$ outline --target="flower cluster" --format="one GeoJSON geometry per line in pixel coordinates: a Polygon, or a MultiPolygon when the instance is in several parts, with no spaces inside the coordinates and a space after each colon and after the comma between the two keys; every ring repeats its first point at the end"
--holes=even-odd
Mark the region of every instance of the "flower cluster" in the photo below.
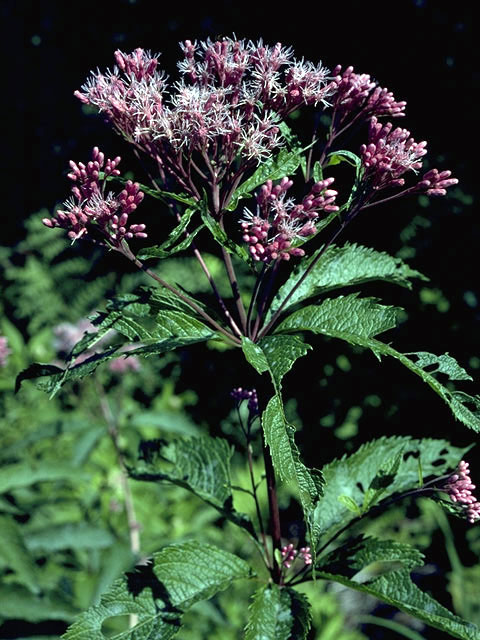
{"type": "Polygon", "coordinates": [[[119,247],[124,239],[129,239],[135,237],[143,238],[147,237],[144,224],[135,224],[128,226],[129,215],[135,210],[144,197],[137,183],[126,182],[122,191],[118,195],[111,192],[105,193],[106,180],[110,176],[119,176],[120,172],[117,168],[120,161],[120,157],[105,160],[104,155],[96,146],[92,153],[92,160],[86,164],[79,162],[70,161],[71,172],[67,175],[74,184],[72,188],[72,197],[64,203],[65,210],[59,210],[53,218],[44,218],[42,223],[51,228],[60,227],[68,230],[68,235],[73,241],[91,232],[93,226],[97,227],[102,237],[102,241],[113,247],[119,247]]]}
{"type": "Polygon", "coordinates": [[[310,547],[302,547],[298,552],[292,543],[291,544],[286,545],[281,549],[282,561],[284,566],[289,569],[295,561],[297,557],[303,560],[304,565],[312,565],[312,559],[310,551],[310,547]]]}
{"type": "MultiPolygon", "coordinates": [[[[394,187],[401,187],[405,186],[405,180],[402,176],[409,171],[416,173],[422,166],[422,159],[426,152],[427,141],[417,142],[410,136],[409,130],[398,127],[394,129],[391,122],[382,125],[374,115],[370,121],[368,143],[361,146],[360,151],[362,163],[364,170],[364,177],[373,191],[394,187]]],[[[452,172],[448,171],[439,172],[435,168],[425,174],[409,192],[423,192],[429,195],[445,195],[447,187],[457,184],[458,180],[450,177],[452,172]]]]}
{"type": "Polygon", "coordinates": [[[306,253],[299,247],[293,247],[292,242],[296,239],[303,239],[316,233],[315,221],[321,211],[328,213],[338,211],[338,206],[334,203],[338,192],[329,188],[335,179],[329,178],[314,183],[310,191],[298,205],[292,198],[285,197],[293,182],[285,177],[275,187],[270,179],[262,186],[256,197],[258,211],[254,214],[245,208],[241,227],[243,231],[243,239],[248,245],[249,251],[254,260],[269,263],[277,259],[289,260],[291,256],[302,257],[306,253]]]}
{"type": "Polygon", "coordinates": [[[236,401],[239,406],[242,401],[248,400],[248,409],[251,414],[258,414],[259,410],[258,403],[258,397],[256,389],[249,390],[239,387],[234,389],[233,389],[230,395],[236,401]]]}
{"type": "Polygon", "coordinates": [[[181,155],[197,152],[201,155],[197,161],[204,163],[206,154],[215,161],[213,166],[207,159],[207,173],[214,165],[217,175],[224,173],[238,156],[248,165],[268,157],[282,143],[277,122],[302,105],[325,104],[335,87],[325,67],[293,58],[293,50],[281,45],[269,46],[256,42],[226,38],[220,41],[190,42],[180,43],[185,57],[178,64],[181,80],[169,84],[164,73],[158,70],[158,55],[139,49],[130,54],[115,52],[116,66],[110,71],[92,73],[91,77],[75,95],[84,103],[95,106],[106,115],[117,131],[161,164],[164,173],[172,175],[180,185],[193,195],[198,195],[189,172],[185,170],[181,155]]]}
{"type": "Polygon", "coordinates": [[[331,101],[335,118],[334,125],[344,124],[345,119],[350,115],[354,119],[385,116],[400,117],[405,115],[404,111],[406,106],[406,101],[396,101],[392,93],[385,88],[378,86],[368,74],[356,74],[352,66],[347,67],[343,73],[341,73],[342,66],[338,65],[333,71],[335,87],[335,91],[331,101]]]}
{"type": "Polygon", "coordinates": [[[8,341],[6,337],[4,336],[0,336],[0,367],[4,367],[7,365],[8,359],[9,354],[10,356],[11,351],[8,347],[8,341]]]}
{"type": "Polygon", "coordinates": [[[480,520],[480,503],[475,497],[472,492],[477,487],[471,482],[470,475],[469,464],[462,460],[459,464],[455,473],[451,475],[442,488],[449,496],[453,502],[457,503],[465,510],[467,520],[473,524],[476,520],[480,520]]]}

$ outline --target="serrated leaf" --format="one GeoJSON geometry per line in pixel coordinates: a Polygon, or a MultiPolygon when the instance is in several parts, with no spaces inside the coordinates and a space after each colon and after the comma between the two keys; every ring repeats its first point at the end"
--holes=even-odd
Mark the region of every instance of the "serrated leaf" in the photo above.
{"type": "Polygon", "coordinates": [[[37,579],[37,572],[35,562],[25,544],[21,529],[13,518],[6,516],[0,516],[0,555],[4,560],[8,568],[14,571],[19,582],[27,587],[33,594],[38,594],[40,590],[37,579]]]}
{"type": "Polygon", "coordinates": [[[310,606],[305,596],[290,588],[280,588],[275,583],[260,588],[253,596],[253,601],[249,609],[249,619],[246,629],[245,640],[305,640],[311,625],[310,606]]]}
{"type": "Polygon", "coordinates": [[[28,529],[28,534],[26,542],[27,548],[31,551],[42,551],[53,552],[66,549],[72,549],[76,550],[85,549],[104,549],[109,547],[114,543],[115,539],[108,530],[90,525],[86,523],[68,523],[35,530],[28,529]]]}
{"type": "MultiPolygon", "coordinates": [[[[328,248],[290,298],[284,308],[286,310],[306,299],[323,294],[334,289],[350,286],[355,286],[372,281],[381,281],[388,282],[409,288],[412,286],[410,280],[414,278],[427,279],[421,273],[412,269],[402,261],[384,252],[379,252],[373,249],[359,245],[346,243],[343,247],[339,247],[334,245],[328,248]]],[[[298,264],[287,281],[279,290],[272,301],[267,320],[272,316],[295,285],[315,261],[322,248],[320,247],[312,256],[298,264]]]]}
{"type": "Polygon", "coordinates": [[[303,308],[293,313],[278,326],[277,332],[303,331],[307,330],[345,340],[353,344],[365,345],[365,341],[396,326],[396,316],[398,309],[394,307],[379,304],[375,298],[359,298],[357,293],[346,296],[341,296],[324,300],[320,305],[311,305],[303,308]]]}
{"type": "MultiPolygon", "coordinates": [[[[16,384],[18,388],[25,379],[42,378],[39,385],[53,395],[69,380],[78,380],[94,372],[99,365],[119,357],[158,355],[177,348],[208,340],[214,337],[215,333],[193,315],[172,307],[171,298],[166,295],[155,295],[143,290],[142,294],[126,296],[122,299],[112,302],[112,310],[99,314],[96,321],[103,335],[112,329],[125,338],[122,343],[116,344],[99,353],[94,353],[76,365],[72,359],[65,370],[35,363],[19,374],[16,384]],[[121,348],[127,344],[130,348],[127,354],[122,353],[121,348]],[[130,344],[140,341],[136,348],[130,344]]],[[[85,335],[72,352],[72,358],[89,353],[92,347],[98,341],[94,332],[85,335]]]]}
{"type": "Polygon", "coordinates": [[[285,149],[281,149],[277,156],[262,163],[250,178],[241,183],[234,193],[226,209],[233,212],[237,207],[240,200],[249,196],[255,188],[263,184],[268,180],[277,180],[290,175],[294,174],[300,165],[301,157],[299,150],[289,151],[285,149]]]}
{"type": "Polygon", "coordinates": [[[276,390],[281,391],[281,382],[284,376],[291,368],[297,359],[305,355],[311,347],[296,336],[282,336],[277,335],[264,338],[257,343],[253,343],[250,339],[244,338],[242,342],[242,348],[247,359],[254,368],[261,374],[268,371],[270,374],[276,390]]]}
{"type": "MultiPolygon", "coordinates": [[[[418,488],[418,457],[421,459],[424,478],[441,476],[453,470],[469,448],[455,448],[447,440],[424,439],[412,439],[408,437],[384,437],[366,444],[353,454],[331,462],[322,468],[325,484],[323,496],[319,500],[312,517],[312,525],[317,541],[322,534],[329,537],[336,531],[352,520],[355,516],[351,509],[339,502],[339,496],[348,496],[361,511],[365,502],[365,497],[376,480],[382,477],[382,472],[386,467],[386,461],[391,461],[391,470],[396,469],[395,473],[388,477],[389,484],[382,489],[381,497],[385,498],[398,493],[418,488]]],[[[374,504],[371,495],[370,508],[374,504]]]]}
{"type": "Polygon", "coordinates": [[[475,431],[480,432],[480,396],[471,396],[461,391],[451,390],[438,381],[434,374],[440,372],[465,381],[467,374],[448,354],[437,356],[423,352],[402,354],[390,346],[374,338],[378,334],[395,326],[395,308],[379,305],[373,298],[359,298],[354,294],[349,296],[340,296],[334,299],[327,299],[318,306],[309,306],[294,312],[281,323],[276,330],[278,333],[296,331],[309,331],[345,340],[351,344],[370,349],[379,358],[383,355],[388,355],[398,360],[430,386],[444,401],[450,408],[454,416],[464,424],[475,431]],[[436,367],[432,374],[425,370],[424,366],[432,367],[436,367]]]}
{"type": "Polygon", "coordinates": [[[415,555],[419,556],[418,552],[407,545],[392,542],[367,539],[352,547],[344,548],[343,558],[341,549],[336,551],[336,560],[329,555],[319,563],[323,566],[316,572],[317,577],[337,582],[358,591],[369,594],[421,620],[432,627],[442,630],[451,636],[463,640],[479,640],[480,634],[478,627],[458,617],[416,586],[410,576],[410,570],[417,564],[415,555]],[[384,567],[387,571],[378,576],[379,568],[368,571],[366,566],[379,561],[384,563],[384,567]],[[395,569],[396,563],[402,564],[405,568],[395,569]],[[388,563],[394,570],[388,570],[388,563]]]}
{"type": "Polygon", "coordinates": [[[134,572],[115,582],[111,589],[102,597],[99,605],[92,607],[80,616],[63,637],[66,640],[106,640],[107,637],[102,630],[102,626],[108,618],[123,615],[133,614],[138,617],[135,626],[114,636],[115,640],[145,640],[149,639],[168,640],[179,631],[183,612],[198,601],[209,598],[228,587],[233,580],[252,577],[252,572],[248,564],[240,558],[211,545],[194,542],[187,542],[182,544],[169,546],[153,556],[153,564],[139,568],[134,572]]]}
{"type": "Polygon", "coordinates": [[[271,377],[276,394],[270,401],[262,416],[262,426],[266,442],[269,447],[275,470],[284,481],[292,483],[298,488],[299,496],[308,526],[312,509],[321,495],[322,485],[322,477],[319,471],[315,469],[308,469],[301,461],[299,452],[295,440],[295,427],[289,423],[285,417],[281,395],[281,386],[283,377],[291,368],[296,360],[306,354],[309,347],[299,338],[292,336],[279,336],[275,335],[264,338],[255,344],[246,337],[242,342],[242,348],[247,359],[259,374],[268,371],[271,377]]]}
{"type": "Polygon", "coordinates": [[[167,482],[187,489],[215,508],[231,521],[254,534],[252,525],[248,517],[235,511],[232,504],[230,462],[234,450],[224,439],[205,436],[179,439],[167,444],[159,440],[141,443],[141,459],[135,468],[128,469],[130,476],[138,480],[153,482],[167,482]]]}

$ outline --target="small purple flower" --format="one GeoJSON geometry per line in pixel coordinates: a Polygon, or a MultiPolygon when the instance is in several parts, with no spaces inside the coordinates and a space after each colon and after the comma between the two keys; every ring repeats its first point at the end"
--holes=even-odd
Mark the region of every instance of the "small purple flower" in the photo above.
{"type": "Polygon", "coordinates": [[[120,157],[105,160],[104,155],[96,146],[92,153],[92,160],[86,164],[79,162],[70,161],[71,172],[67,175],[74,184],[72,188],[72,198],[64,203],[65,210],[58,210],[53,218],[44,218],[42,223],[51,228],[60,227],[68,230],[68,236],[74,241],[88,234],[92,230],[92,226],[96,226],[106,240],[102,241],[109,246],[119,247],[125,239],[130,239],[134,237],[143,238],[147,237],[144,224],[135,224],[128,226],[129,215],[134,211],[143,199],[144,195],[137,184],[127,180],[122,191],[118,195],[111,192],[105,193],[106,179],[110,176],[117,176],[121,174],[117,167],[120,161],[120,157]]]}
{"type": "Polygon", "coordinates": [[[477,487],[471,481],[470,476],[469,463],[462,460],[459,464],[456,471],[452,474],[443,486],[441,490],[447,493],[452,501],[456,503],[465,510],[467,520],[473,524],[475,521],[480,520],[480,503],[473,494],[473,490],[477,487]]]}
{"type": "Polygon", "coordinates": [[[248,245],[249,252],[254,260],[270,263],[278,259],[283,260],[289,260],[291,256],[300,257],[305,255],[304,250],[299,247],[292,247],[294,239],[301,239],[316,234],[315,222],[321,211],[328,213],[339,210],[335,202],[337,191],[330,189],[334,179],[328,178],[315,183],[308,194],[303,199],[298,205],[292,198],[285,197],[293,182],[285,177],[275,187],[270,179],[262,186],[256,197],[258,213],[254,214],[247,209],[244,210],[244,219],[240,221],[243,232],[243,239],[248,245]]]}
{"type": "Polygon", "coordinates": [[[8,347],[8,339],[4,336],[0,336],[0,367],[4,367],[6,366],[8,361],[8,357],[11,353],[11,351],[8,347]]]}
{"type": "Polygon", "coordinates": [[[250,414],[254,415],[258,414],[259,410],[258,401],[258,397],[256,389],[249,390],[240,387],[233,389],[230,395],[236,401],[239,406],[243,400],[248,400],[248,407],[250,414]]]}

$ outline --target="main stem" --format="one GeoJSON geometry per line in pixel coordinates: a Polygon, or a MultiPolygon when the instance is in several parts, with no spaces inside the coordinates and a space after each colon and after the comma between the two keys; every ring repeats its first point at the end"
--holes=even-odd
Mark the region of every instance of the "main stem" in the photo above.
{"type": "Polygon", "coordinates": [[[270,451],[264,440],[263,430],[262,432],[262,440],[264,461],[266,477],[267,488],[271,525],[272,544],[273,548],[272,578],[275,583],[279,584],[281,580],[281,568],[278,564],[275,554],[275,550],[281,550],[281,530],[280,517],[277,498],[275,474],[270,451]]]}

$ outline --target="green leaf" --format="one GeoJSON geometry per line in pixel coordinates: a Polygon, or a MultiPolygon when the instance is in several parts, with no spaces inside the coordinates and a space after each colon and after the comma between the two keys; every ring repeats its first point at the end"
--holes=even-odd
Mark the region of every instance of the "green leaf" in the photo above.
{"type": "Polygon", "coordinates": [[[155,294],[147,289],[143,289],[138,293],[124,296],[112,301],[109,310],[98,315],[95,321],[99,329],[98,334],[88,332],[73,349],[70,363],[65,370],[45,365],[33,364],[18,375],[16,384],[18,389],[24,379],[43,378],[39,384],[47,391],[54,395],[65,382],[72,380],[78,380],[94,372],[99,365],[119,357],[158,355],[177,348],[212,339],[216,334],[194,316],[189,308],[183,301],[177,302],[176,297],[162,292],[155,294]],[[94,353],[78,364],[74,364],[74,359],[83,354],[88,354],[99,339],[98,335],[103,336],[112,329],[125,338],[122,342],[109,347],[99,353],[94,353]],[[121,352],[121,348],[139,340],[137,348],[129,348],[128,355],[121,352]],[[185,307],[190,311],[184,312],[185,307]]]}
{"type": "Polygon", "coordinates": [[[359,298],[357,293],[346,296],[341,296],[324,300],[320,305],[311,305],[294,312],[277,327],[277,332],[303,331],[307,330],[345,340],[353,344],[364,346],[367,340],[396,326],[396,316],[398,309],[394,307],[379,304],[375,298],[359,298]]]}
{"type": "Polygon", "coordinates": [[[61,550],[70,549],[78,550],[83,549],[102,549],[110,547],[115,541],[113,536],[108,530],[90,525],[86,523],[68,523],[35,530],[28,529],[28,535],[26,541],[27,548],[31,551],[42,551],[53,552],[61,550]]]}
{"type": "Polygon", "coordinates": [[[281,149],[277,156],[262,163],[250,178],[241,183],[234,193],[226,209],[233,212],[237,207],[240,200],[249,196],[255,188],[263,184],[268,180],[278,180],[284,177],[294,174],[300,165],[301,157],[299,150],[289,151],[285,149],[281,149]]]}
{"type": "Polygon", "coordinates": [[[296,360],[307,353],[309,346],[297,337],[293,336],[275,336],[267,337],[255,343],[245,337],[242,343],[242,348],[247,359],[259,374],[269,371],[276,394],[270,401],[262,417],[262,426],[265,436],[265,440],[269,447],[274,467],[280,478],[295,485],[298,490],[300,499],[308,526],[310,515],[322,491],[322,478],[320,472],[315,469],[308,469],[301,461],[299,452],[295,440],[295,427],[289,423],[285,417],[281,395],[281,385],[283,377],[291,368],[296,360]]]}
{"type": "Polygon", "coordinates": [[[352,507],[353,502],[360,512],[375,505],[379,499],[418,488],[418,459],[421,459],[424,479],[441,476],[453,470],[469,448],[455,448],[446,440],[426,439],[419,440],[408,437],[384,437],[366,444],[353,454],[334,461],[321,468],[325,483],[323,495],[319,500],[313,514],[312,525],[317,538],[325,534],[329,537],[352,520],[355,516],[352,507]],[[344,498],[339,502],[341,496],[350,498],[347,506],[344,498]],[[382,492],[375,492],[380,484],[382,492]]]}
{"type": "Polygon", "coordinates": [[[205,436],[179,439],[167,444],[159,440],[141,443],[141,462],[134,468],[129,470],[130,476],[138,480],[153,482],[165,482],[180,486],[190,491],[212,506],[233,522],[254,534],[252,526],[247,516],[234,511],[232,501],[230,462],[234,450],[224,439],[205,436]]]}
{"type": "Polygon", "coordinates": [[[172,231],[167,238],[162,244],[142,249],[138,255],[138,259],[143,260],[150,258],[165,258],[184,250],[189,247],[197,234],[205,225],[201,225],[191,232],[186,233],[187,227],[193,215],[198,207],[187,209],[185,213],[182,215],[178,225],[172,231]],[[185,239],[179,243],[175,244],[184,233],[186,235],[185,239]]]}
{"type": "Polygon", "coordinates": [[[362,514],[362,510],[352,498],[347,495],[343,494],[338,497],[339,502],[346,507],[346,508],[357,516],[362,514]]]}
{"type": "Polygon", "coordinates": [[[334,299],[327,299],[317,306],[309,306],[294,312],[277,327],[276,332],[310,331],[345,340],[351,344],[370,349],[379,359],[381,355],[388,355],[398,360],[430,386],[446,403],[456,418],[475,431],[480,432],[480,396],[471,396],[461,391],[452,390],[443,385],[434,375],[438,373],[443,373],[456,380],[467,380],[469,375],[447,354],[437,356],[424,352],[402,354],[390,346],[374,338],[378,334],[395,326],[396,308],[379,305],[373,298],[359,298],[354,294],[347,296],[340,296],[334,299]],[[426,371],[424,367],[435,367],[433,372],[426,371]]]}
{"type": "Polygon", "coordinates": [[[41,591],[38,583],[36,565],[33,558],[25,545],[24,539],[19,526],[13,518],[5,516],[0,516],[0,555],[4,560],[8,568],[14,571],[19,582],[27,587],[32,593],[37,594],[41,591]]]}
{"type": "Polygon", "coordinates": [[[76,469],[72,469],[71,465],[58,462],[53,465],[49,462],[46,461],[42,462],[24,462],[5,466],[0,469],[0,494],[8,492],[16,489],[30,486],[39,482],[68,481],[77,483],[78,481],[88,479],[89,475],[76,469]]]}
{"type": "Polygon", "coordinates": [[[201,214],[202,219],[205,225],[209,230],[216,241],[230,253],[235,255],[245,262],[250,263],[250,256],[246,249],[229,238],[227,234],[214,217],[210,213],[208,209],[208,204],[205,199],[202,203],[201,214]]]}
{"type": "Polygon", "coordinates": [[[228,587],[233,580],[252,577],[252,571],[246,562],[236,556],[211,545],[194,542],[187,542],[182,544],[169,546],[153,556],[153,564],[139,568],[134,572],[115,582],[111,589],[102,596],[100,603],[79,616],[77,620],[62,637],[66,640],[107,640],[101,626],[111,617],[133,614],[138,617],[135,626],[114,636],[116,640],[135,640],[151,638],[158,640],[169,640],[179,631],[183,612],[198,601],[209,598],[228,587]]]}
{"type": "Polygon", "coordinates": [[[421,563],[421,554],[408,545],[366,538],[359,543],[341,548],[320,561],[317,577],[337,582],[360,592],[369,594],[421,620],[427,624],[461,640],[480,640],[480,630],[473,624],[463,620],[441,605],[429,595],[418,588],[411,579],[410,572],[413,567],[421,563]]]}
{"type": "Polygon", "coordinates": [[[389,458],[382,464],[365,493],[362,508],[362,512],[366,512],[372,506],[378,503],[379,500],[386,492],[394,481],[398,473],[398,471],[403,459],[403,450],[401,450],[389,458]]]}
{"type": "Polygon", "coordinates": [[[246,629],[245,640],[305,640],[311,625],[310,606],[305,596],[290,588],[280,588],[275,583],[260,588],[254,595],[249,610],[249,619],[246,629]]]}
{"type": "MultiPolygon", "coordinates": [[[[384,252],[380,252],[360,245],[348,243],[341,247],[333,246],[328,248],[290,298],[284,308],[286,310],[306,299],[324,294],[332,290],[349,286],[355,286],[372,281],[381,281],[393,283],[404,287],[411,288],[411,278],[428,279],[420,273],[412,269],[402,261],[384,252]]],[[[283,301],[296,284],[315,261],[322,248],[321,246],[312,256],[298,264],[285,284],[279,290],[272,301],[267,321],[277,310],[283,301]]]]}
{"type": "Polygon", "coordinates": [[[341,162],[345,162],[356,168],[359,172],[361,167],[361,161],[360,157],[353,153],[347,150],[340,150],[330,153],[327,157],[327,161],[324,167],[334,166],[340,164],[341,162]]]}
{"type": "MultiPolygon", "coordinates": [[[[154,198],[167,202],[173,200],[193,207],[197,205],[197,201],[193,198],[186,195],[177,193],[164,191],[159,189],[154,189],[136,181],[142,192],[154,198]]],[[[107,181],[112,181],[119,182],[123,184],[127,183],[127,179],[119,176],[107,176],[107,181]]],[[[104,172],[100,172],[100,178],[101,180],[105,178],[104,172]]]]}
{"type": "Polygon", "coordinates": [[[281,386],[281,382],[284,376],[291,368],[297,359],[305,355],[311,347],[296,336],[276,335],[267,337],[254,344],[250,339],[244,338],[242,342],[242,348],[249,363],[261,374],[268,371],[270,374],[276,390],[280,392],[281,386]]]}

